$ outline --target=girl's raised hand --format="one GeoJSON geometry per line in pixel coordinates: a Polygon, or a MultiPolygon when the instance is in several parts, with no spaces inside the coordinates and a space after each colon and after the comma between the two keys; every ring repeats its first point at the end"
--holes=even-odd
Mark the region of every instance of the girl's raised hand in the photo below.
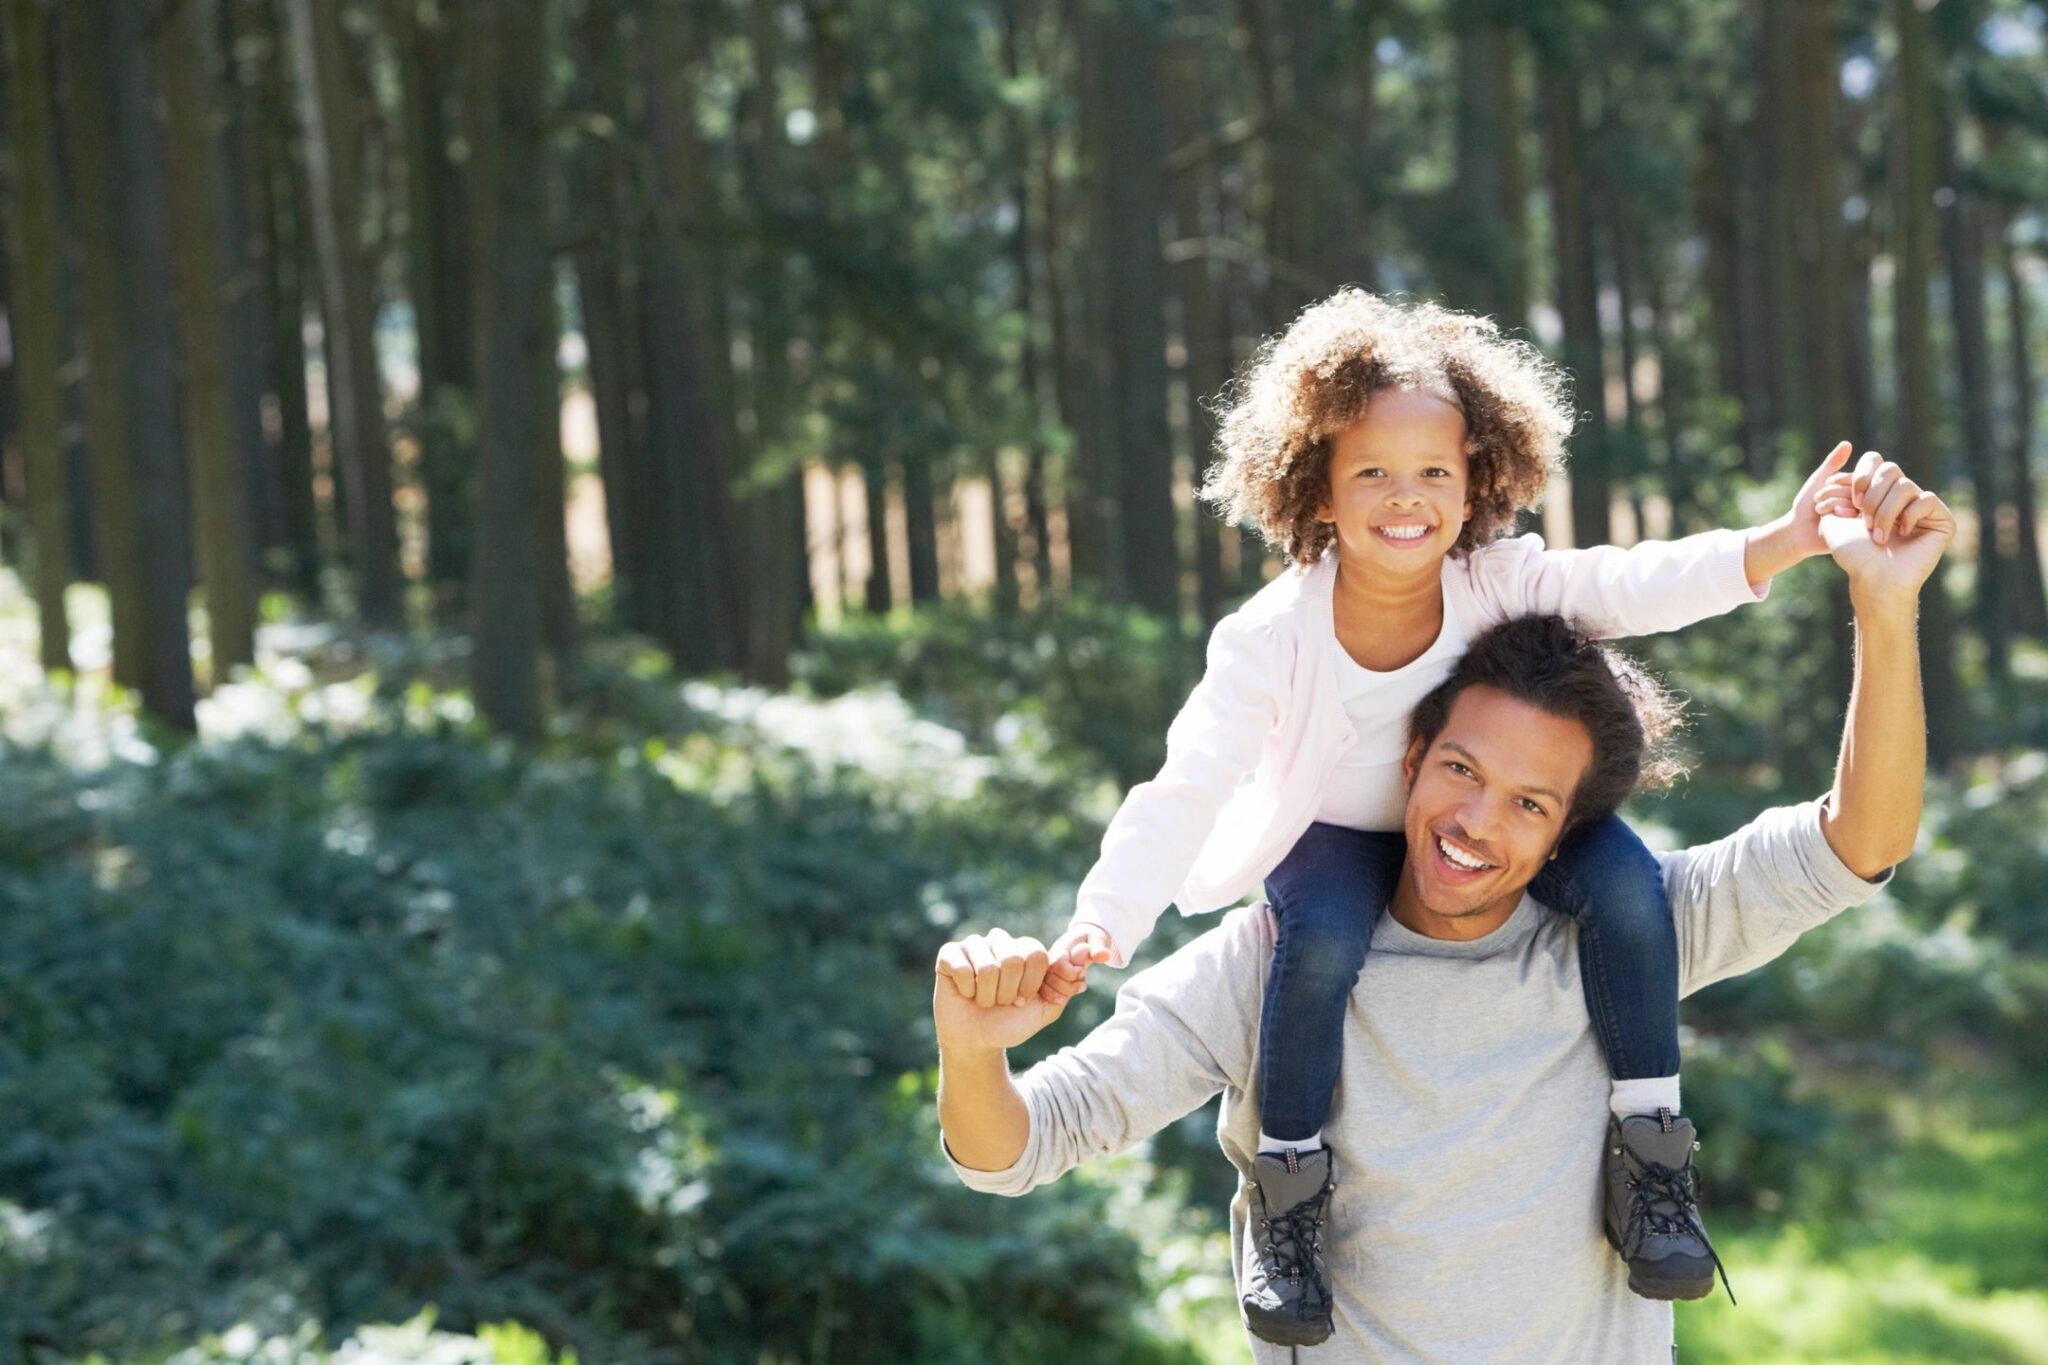
{"type": "Polygon", "coordinates": [[[1798,553],[1809,556],[1827,553],[1828,547],[1821,534],[1819,518],[1826,514],[1822,507],[1823,493],[1847,476],[1842,472],[1854,448],[1849,441],[1840,441],[1806,478],[1796,496],[1790,512],[1791,531],[1798,553]]]}

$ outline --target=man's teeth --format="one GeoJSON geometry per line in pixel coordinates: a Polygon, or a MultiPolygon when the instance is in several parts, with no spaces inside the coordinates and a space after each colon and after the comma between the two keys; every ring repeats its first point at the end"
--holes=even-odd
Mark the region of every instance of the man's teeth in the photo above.
{"type": "Polygon", "coordinates": [[[1455,849],[1439,836],[1439,847],[1444,857],[1454,865],[1469,870],[1478,870],[1490,868],[1491,864],[1475,859],[1459,850],[1455,849]]]}
{"type": "Polygon", "coordinates": [[[1428,533],[1429,527],[1425,525],[1404,525],[1400,526],[1383,526],[1378,528],[1381,533],[1391,538],[1406,540],[1419,538],[1428,533]]]}

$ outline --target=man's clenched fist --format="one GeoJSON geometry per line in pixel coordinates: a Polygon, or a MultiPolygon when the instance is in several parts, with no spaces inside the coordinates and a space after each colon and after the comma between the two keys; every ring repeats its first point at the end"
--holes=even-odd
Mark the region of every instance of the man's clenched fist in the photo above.
{"type": "Polygon", "coordinates": [[[934,1018],[940,1049],[965,1052],[1004,1049],[1024,1042],[1060,1015],[1066,1000],[1048,1001],[1040,993],[1051,961],[1045,946],[1035,939],[1016,937],[999,928],[947,943],[939,950],[935,966],[934,1018]]]}

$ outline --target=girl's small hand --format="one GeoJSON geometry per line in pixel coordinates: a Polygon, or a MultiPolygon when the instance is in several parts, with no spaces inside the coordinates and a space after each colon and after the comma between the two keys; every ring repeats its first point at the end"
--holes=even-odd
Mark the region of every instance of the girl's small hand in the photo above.
{"type": "Polygon", "coordinates": [[[1840,441],[1802,483],[1789,514],[1790,527],[1798,553],[1809,556],[1827,553],[1828,547],[1821,535],[1819,519],[1828,512],[1823,505],[1824,496],[1846,477],[1842,472],[1853,448],[1850,442],[1840,441]]]}
{"type": "Polygon", "coordinates": [[[1048,968],[1038,996],[1047,1003],[1061,1005],[1085,990],[1088,967],[1094,964],[1112,962],[1117,956],[1110,933],[1099,925],[1078,922],[1070,926],[1055,942],[1049,952],[1048,968]]]}

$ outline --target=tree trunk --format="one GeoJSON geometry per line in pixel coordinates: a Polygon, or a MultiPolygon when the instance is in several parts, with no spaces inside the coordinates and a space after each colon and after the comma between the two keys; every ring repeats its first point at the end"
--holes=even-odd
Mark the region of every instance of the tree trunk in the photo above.
{"type": "Polygon", "coordinates": [[[349,88],[337,0],[284,0],[295,72],[304,162],[311,199],[311,237],[321,274],[331,447],[343,488],[359,615],[372,628],[402,625],[391,465],[374,340],[372,265],[358,239],[362,207],[360,138],[349,88]]]}
{"type": "Polygon", "coordinates": [[[2013,428],[2007,449],[2016,528],[2015,625],[2039,639],[2048,640],[2048,589],[2044,589],[2042,555],[2037,519],[2038,495],[2030,457],[2033,443],[2035,388],[2030,358],[2031,339],[2027,287],[2018,269],[2010,231],[2010,211],[1998,222],[1995,240],[2004,281],[2008,315],[2007,335],[2014,396],[2013,428]]]}
{"type": "Polygon", "coordinates": [[[2000,545],[1999,519],[2005,500],[2001,489],[1991,406],[1994,388],[1985,305],[1981,215],[1975,195],[1964,188],[1957,164],[1955,115],[1944,113],[1937,121],[1937,176],[1950,195],[1940,217],[1957,366],[1965,466],[1973,491],[1978,523],[1974,621],[1986,648],[1986,670],[1991,681],[2002,686],[2010,682],[2010,651],[2005,558],[2000,545]]]}
{"type": "MultiPolygon", "coordinates": [[[[1229,325],[1221,297],[1221,283],[1209,243],[1224,240],[1220,225],[1211,223],[1204,202],[1205,181],[1197,175],[1204,167],[1178,168],[1171,185],[1177,238],[1172,256],[1178,296],[1191,468],[1198,488],[1215,458],[1216,422],[1206,403],[1221,393],[1229,380],[1231,363],[1229,325]]],[[[1180,147],[1214,134],[1202,81],[1200,50],[1190,41],[1179,38],[1169,45],[1164,62],[1166,108],[1172,144],[1180,147]]],[[[1195,505],[1197,608],[1202,623],[1209,626],[1221,617],[1228,589],[1223,579],[1220,524],[1199,499],[1195,505]]]]}
{"type": "MultiPolygon", "coordinates": [[[[1896,222],[1894,330],[1898,373],[1898,428],[1896,449],[1903,453],[1931,451],[1935,394],[1928,296],[1934,243],[1935,135],[1927,17],[1915,0],[1893,0],[1891,7],[1899,43],[1895,119],[1902,151],[1893,161],[1896,222]]],[[[1944,566],[1939,564],[1921,592],[1922,640],[1930,759],[1944,767],[1958,755],[1961,742],[1960,688],[1954,664],[1955,631],[1946,592],[1944,566]]]]}
{"type": "MultiPolygon", "coordinates": [[[[427,499],[427,578],[444,613],[458,615],[474,553],[473,522],[477,452],[464,417],[475,405],[469,207],[465,170],[449,156],[448,92],[444,72],[461,49],[457,17],[442,6],[438,15],[423,18],[418,0],[385,0],[392,24],[402,109],[405,201],[409,232],[407,247],[408,288],[414,312],[419,364],[417,429],[420,477],[427,499]]],[[[495,10],[477,17],[487,27],[495,10]]]]}
{"type": "Polygon", "coordinates": [[[1127,594],[1117,503],[1119,450],[1111,393],[1113,360],[1107,346],[1107,306],[1098,271],[1105,268],[1108,226],[1100,221],[1099,169],[1108,157],[1106,141],[1113,117],[1106,104],[1113,75],[1102,70],[1115,62],[1101,46],[1099,23],[1086,0],[1069,0],[1063,8],[1080,113],[1076,152],[1084,189],[1067,205],[1062,189],[1058,155],[1047,155],[1043,169],[1046,210],[1042,220],[1049,265],[1049,323],[1063,419],[1074,439],[1063,481],[1072,577],[1110,600],[1123,600],[1127,594]]]}
{"type": "Polygon", "coordinates": [[[63,595],[70,579],[69,500],[62,422],[63,319],[59,294],[62,266],[49,66],[50,36],[42,0],[5,0],[4,27],[14,168],[13,201],[7,217],[13,279],[7,305],[28,497],[28,524],[34,543],[25,563],[30,569],[38,611],[40,663],[47,672],[71,671],[70,636],[63,595]]]}
{"type": "Polygon", "coordinates": [[[1558,305],[1563,322],[1563,359],[1574,380],[1584,421],[1571,461],[1571,508],[1575,544],[1581,547],[1606,543],[1611,539],[1609,449],[1595,251],[1586,201],[1585,173],[1581,161],[1583,134],[1578,73],[1555,58],[1545,63],[1542,81],[1544,128],[1551,193],[1558,305]]]}
{"type": "Polygon", "coordinates": [[[221,150],[227,168],[217,194],[223,228],[224,363],[228,373],[231,440],[238,476],[247,492],[244,528],[245,570],[259,595],[265,585],[269,549],[286,544],[284,494],[265,432],[265,398],[272,369],[270,321],[274,306],[271,262],[274,252],[265,184],[268,178],[259,129],[260,105],[254,94],[261,88],[263,57],[249,18],[245,0],[217,5],[220,20],[214,38],[223,57],[221,150]]]}
{"type": "Polygon", "coordinates": [[[672,597],[662,613],[665,639],[680,669],[693,672],[737,665],[740,640],[738,585],[720,572],[730,560],[724,545],[733,525],[729,510],[734,458],[720,395],[723,330],[702,320],[701,310],[724,286],[722,279],[698,290],[687,253],[685,223],[712,214],[699,164],[688,42],[681,12],[663,5],[650,11],[645,42],[655,232],[649,247],[645,310],[649,363],[651,469],[657,482],[651,493],[661,515],[658,544],[675,550],[674,570],[662,587],[672,597]]]}
{"type": "Polygon", "coordinates": [[[104,71],[103,101],[78,106],[79,121],[98,118],[109,133],[113,184],[121,188],[111,208],[128,363],[124,366],[127,474],[133,481],[135,519],[124,529],[136,544],[141,586],[140,693],[144,710],[176,730],[195,732],[194,692],[186,614],[191,577],[187,511],[178,438],[166,177],[153,116],[146,16],[139,7],[116,0],[86,0],[71,9],[82,18],[79,35],[93,50],[86,55],[104,71]]]}
{"type": "Polygon", "coordinates": [[[499,730],[530,740],[540,735],[543,711],[540,662],[544,641],[543,536],[536,533],[550,510],[560,517],[560,489],[543,478],[544,463],[536,454],[554,440],[546,430],[556,411],[544,176],[537,174],[546,152],[545,37],[540,10],[516,7],[498,13],[478,9],[470,46],[472,157],[476,273],[473,311],[477,365],[478,507],[472,598],[475,626],[472,685],[480,713],[499,730]]]}
{"type": "Polygon", "coordinates": [[[1091,47],[1116,59],[1097,63],[1099,106],[1107,119],[1096,169],[1097,220],[1101,227],[1098,287],[1106,307],[1106,339],[1111,363],[1118,537],[1131,601],[1177,625],[1180,610],[1164,330],[1166,282],[1159,230],[1166,196],[1163,182],[1164,130],[1160,112],[1159,37],[1155,20],[1134,5],[1118,4],[1092,13],[1091,47]]]}
{"type": "Polygon", "coordinates": [[[109,36],[99,24],[108,0],[68,9],[62,34],[69,92],[68,137],[79,238],[84,310],[81,346],[86,358],[84,412],[91,463],[96,543],[109,601],[112,629],[112,678],[130,689],[142,686],[146,609],[129,436],[129,301],[122,289],[121,203],[128,189],[116,179],[110,112],[114,101],[106,50],[109,36]]]}
{"type": "MultiPolygon", "coordinates": [[[[792,412],[800,402],[790,360],[794,327],[790,258],[771,231],[759,245],[749,269],[752,435],[754,476],[735,503],[744,543],[734,551],[745,559],[742,672],[752,681],[771,688],[785,686],[803,609],[808,562],[801,465],[785,449],[792,412]]],[[[776,89],[784,65],[777,7],[772,0],[753,0],[749,10],[752,68],[743,128],[752,201],[775,221],[792,216],[786,161],[786,123],[776,89]]]]}
{"type": "Polygon", "coordinates": [[[1526,302],[1519,199],[1510,189],[1520,182],[1514,167],[1521,120],[1513,104],[1511,31],[1504,22],[1488,15],[1483,22],[1468,22],[1456,32],[1457,94],[1455,137],[1458,172],[1452,197],[1460,233],[1452,248],[1458,268],[1447,293],[1453,306],[1494,317],[1505,330],[1522,327],[1526,302]]]}
{"type": "Polygon", "coordinates": [[[269,244],[268,385],[276,406],[278,428],[272,455],[281,496],[286,580],[303,599],[317,604],[322,597],[320,516],[315,494],[305,338],[309,282],[313,281],[309,194],[296,147],[296,118],[287,38],[271,5],[259,3],[249,13],[269,43],[268,60],[261,69],[260,95],[255,115],[261,168],[256,181],[269,244]]]}
{"type": "Polygon", "coordinates": [[[226,237],[216,208],[224,192],[215,108],[212,45],[216,16],[212,0],[183,0],[168,16],[156,39],[157,70],[165,93],[169,117],[171,231],[178,264],[178,309],[185,377],[182,405],[200,584],[206,601],[214,686],[229,680],[233,666],[254,664],[255,601],[249,574],[247,494],[231,438],[230,391],[224,353],[224,291],[217,245],[226,237]]]}

